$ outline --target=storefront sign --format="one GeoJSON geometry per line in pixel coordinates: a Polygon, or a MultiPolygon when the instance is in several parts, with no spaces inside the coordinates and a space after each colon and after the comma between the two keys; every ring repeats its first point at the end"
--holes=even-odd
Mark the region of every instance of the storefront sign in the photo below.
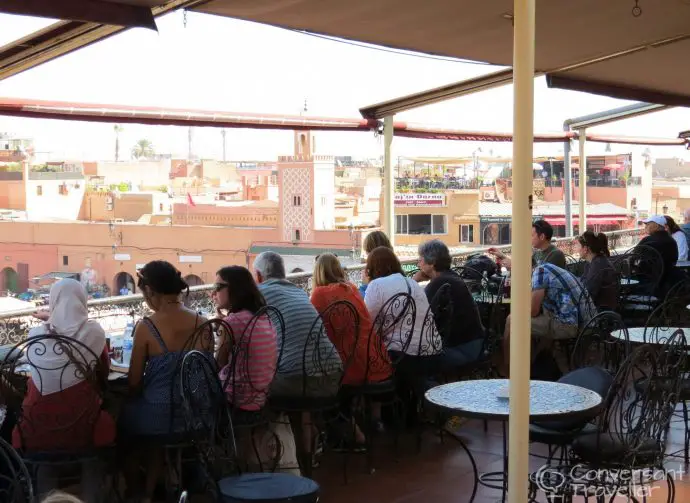
{"type": "Polygon", "coordinates": [[[113,257],[115,261],[127,261],[131,260],[131,258],[130,254],[115,254],[113,257]]]}
{"type": "Polygon", "coordinates": [[[394,205],[399,206],[445,206],[445,194],[408,193],[395,193],[394,205]]]}

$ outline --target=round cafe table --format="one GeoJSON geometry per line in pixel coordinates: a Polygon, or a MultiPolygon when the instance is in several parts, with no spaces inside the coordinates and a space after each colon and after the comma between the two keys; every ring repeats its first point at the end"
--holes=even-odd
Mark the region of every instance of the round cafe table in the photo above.
{"type": "Polygon", "coordinates": [[[662,345],[666,344],[669,338],[679,330],[686,332],[686,337],[690,337],[690,328],[668,327],[633,327],[625,330],[618,330],[611,332],[611,336],[624,342],[628,341],[632,344],[639,344],[662,345]]]}
{"type": "MultiPolygon", "coordinates": [[[[426,392],[425,397],[430,404],[462,417],[501,421],[503,433],[503,472],[495,472],[479,474],[472,454],[462,441],[458,439],[470,458],[474,470],[475,480],[470,502],[474,500],[479,484],[502,491],[502,502],[506,501],[508,462],[506,427],[510,411],[508,395],[509,379],[487,379],[455,382],[435,387],[426,392]]],[[[532,380],[530,384],[530,419],[543,421],[570,419],[581,416],[592,417],[602,405],[602,397],[596,392],[577,386],[562,383],[532,380]]]]}

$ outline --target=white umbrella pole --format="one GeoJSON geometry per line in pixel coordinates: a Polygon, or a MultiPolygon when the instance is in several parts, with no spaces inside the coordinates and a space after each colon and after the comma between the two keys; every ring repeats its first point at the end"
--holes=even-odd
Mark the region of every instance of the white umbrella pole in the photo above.
{"type": "Polygon", "coordinates": [[[391,153],[391,148],[393,137],[393,116],[388,116],[384,118],[384,192],[383,196],[384,202],[384,212],[382,225],[385,233],[387,234],[392,245],[394,245],[395,237],[395,222],[394,199],[395,183],[392,164],[391,153]]]}
{"type": "Polygon", "coordinates": [[[587,230],[586,213],[587,176],[586,165],[587,167],[586,148],[586,130],[582,128],[579,132],[579,161],[580,165],[579,172],[579,234],[583,234],[587,230]]]}
{"type": "Polygon", "coordinates": [[[514,0],[514,125],[512,182],[513,186],[512,223],[512,266],[510,367],[509,474],[508,496],[510,503],[527,503],[529,463],[529,396],[531,317],[531,240],[533,173],[533,143],[535,23],[535,0],[514,0]]]}

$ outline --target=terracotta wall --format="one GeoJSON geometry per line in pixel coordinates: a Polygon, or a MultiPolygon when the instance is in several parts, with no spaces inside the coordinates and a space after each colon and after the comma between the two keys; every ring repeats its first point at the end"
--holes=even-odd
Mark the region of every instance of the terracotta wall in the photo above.
{"type": "Polygon", "coordinates": [[[26,210],[26,201],[25,182],[22,180],[14,180],[10,181],[4,180],[0,182],[0,209],[26,210]]]}
{"type": "Polygon", "coordinates": [[[479,245],[481,241],[479,214],[479,202],[480,192],[476,190],[446,192],[446,206],[436,207],[412,207],[396,206],[395,211],[396,215],[406,214],[410,215],[429,214],[436,215],[441,214],[446,215],[446,234],[424,234],[420,235],[406,234],[396,234],[395,241],[396,245],[417,245],[431,239],[439,239],[451,247],[479,245]],[[473,243],[460,243],[460,228],[462,224],[474,226],[473,243]]]}
{"type": "Polygon", "coordinates": [[[253,241],[274,241],[275,230],[204,227],[166,226],[150,226],[134,224],[120,224],[111,229],[107,223],[84,223],[0,222],[0,235],[12,237],[12,242],[0,242],[0,257],[10,266],[19,262],[28,263],[30,277],[55,271],[82,272],[88,260],[97,274],[97,282],[113,288],[116,275],[122,271],[135,276],[137,264],[143,264],[156,259],[168,260],[181,270],[184,275],[194,274],[211,283],[216,271],[224,265],[247,265],[247,251],[253,241]],[[184,263],[180,256],[201,256],[202,263],[184,263]],[[63,257],[67,257],[67,265],[63,265],[63,257]],[[115,255],[121,256],[116,261],[115,255]]]}
{"type": "Polygon", "coordinates": [[[178,225],[227,226],[256,227],[267,227],[276,228],[278,224],[278,207],[259,207],[251,205],[229,207],[207,204],[198,204],[192,207],[185,204],[175,204],[173,210],[173,224],[178,225]]]}

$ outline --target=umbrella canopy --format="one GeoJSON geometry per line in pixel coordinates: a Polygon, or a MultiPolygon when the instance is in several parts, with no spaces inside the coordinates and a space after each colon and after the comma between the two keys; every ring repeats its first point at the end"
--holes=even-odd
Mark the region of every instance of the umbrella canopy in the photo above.
{"type": "MultiPolygon", "coordinates": [[[[683,0],[660,0],[639,3],[639,12],[631,0],[583,0],[576,2],[556,2],[549,0],[537,0],[535,70],[547,75],[550,85],[643,101],[673,105],[690,105],[690,68],[681,64],[690,48],[690,2],[683,0]]],[[[193,8],[199,11],[393,47],[507,66],[512,65],[513,47],[513,0],[495,0],[491,2],[431,0],[420,2],[416,0],[351,0],[347,2],[316,0],[285,1],[281,0],[211,0],[193,8]]]]}
{"type": "MultiPolygon", "coordinates": [[[[585,91],[633,100],[683,106],[690,105],[690,67],[681,63],[690,49],[690,0],[657,0],[639,3],[641,11],[633,13],[634,3],[630,0],[581,0],[577,2],[538,0],[536,7],[536,42],[535,65],[537,74],[546,74],[550,86],[585,91]]],[[[115,0],[107,3],[145,5],[156,16],[181,8],[386,46],[508,66],[512,65],[513,45],[513,0],[495,0],[490,2],[433,0],[350,0],[346,2],[331,0],[211,0],[129,1],[115,0]]],[[[123,29],[109,24],[80,21],[61,5],[76,7],[77,1],[51,2],[40,2],[56,10],[50,16],[66,19],[0,49],[0,79],[27,69],[112,35],[123,29]]],[[[9,2],[15,6],[11,12],[37,15],[29,8],[37,2],[9,2]]],[[[91,17],[97,15],[105,2],[89,2],[91,17]]],[[[0,11],[8,12],[3,2],[0,11]]]]}

